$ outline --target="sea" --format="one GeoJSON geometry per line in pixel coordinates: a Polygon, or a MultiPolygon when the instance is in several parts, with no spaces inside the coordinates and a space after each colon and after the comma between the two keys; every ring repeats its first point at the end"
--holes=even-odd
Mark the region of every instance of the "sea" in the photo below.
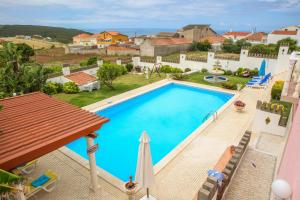
{"type": "MultiPolygon", "coordinates": [[[[176,32],[177,29],[167,28],[104,28],[101,28],[97,29],[84,29],[85,31],[93,33],[98,33],[104,31],[117,31],[130,37],[138,36],[143,35],[154,35],[160,32],[176,32]]],[[[219,30],[215,30],[218,34],[222,34],[227,31],[219,30]]]]}

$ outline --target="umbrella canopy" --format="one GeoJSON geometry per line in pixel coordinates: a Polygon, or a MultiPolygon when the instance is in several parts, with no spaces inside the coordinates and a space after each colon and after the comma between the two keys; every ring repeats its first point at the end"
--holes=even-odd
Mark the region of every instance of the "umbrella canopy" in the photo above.
{"type": "Polygon", "coordinates": [[[265,59],[264,59],[261,64],[261,66],[259,70],[259,76],[265,76],[265,73],[266,63],[265,59]]]}
{"type": "Polygon", "coordinates": [[[141,136],[139,141],[140,141],[139,149],[138,154],[137,166],[136,171],[135,180],[141,188],[148,188],[154,184],[155,183],[154,178],[154,173],[153,169],[151,153],[150,148],[150,139],[147,133],[144,131],[141,136]]]}

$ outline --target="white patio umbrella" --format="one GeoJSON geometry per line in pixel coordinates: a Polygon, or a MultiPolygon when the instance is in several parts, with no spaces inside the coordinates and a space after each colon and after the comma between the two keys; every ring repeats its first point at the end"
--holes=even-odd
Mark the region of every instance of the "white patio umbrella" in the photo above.
{"type": "Polygon", "coordinates": [[[150,148],[150,139],[146,132],[144,131],[141,136],[140,138],[140,142],[138,156],[136,172],[135,179],[139,187],[148,189],[147,190],[147,195],[142,198],[143,199],[155,199],[155,198],[149,195],[149,187],[150,187],[155,183],[154,176],[151,153],[150,148]]]}

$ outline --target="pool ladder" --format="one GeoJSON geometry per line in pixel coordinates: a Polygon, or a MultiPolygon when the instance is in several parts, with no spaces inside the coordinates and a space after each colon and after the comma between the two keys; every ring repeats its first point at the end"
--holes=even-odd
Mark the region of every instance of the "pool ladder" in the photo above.
{"type": "Polygon", "coordinates": [[[218,111],[210,111],[205,117],[203,120],[203,122],[207,120],[210,116],[213,116],[213,119],[214,121],[217,120],[218,117],[217,112],[218,111]]]}

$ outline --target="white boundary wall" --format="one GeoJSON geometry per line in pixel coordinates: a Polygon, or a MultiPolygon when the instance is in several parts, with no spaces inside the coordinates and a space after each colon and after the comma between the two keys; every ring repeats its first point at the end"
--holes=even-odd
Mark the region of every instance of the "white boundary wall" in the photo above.
{"type": "MultiPolygon", "coordinates": [[[[185,54],[180,54],[180,59],[179,63],[163,62],[161,56],[156,56],[156,64],[160,63],[163,65],[169,65],[173,67],[181,68],[183,71],[185,68],[189,68],[192,70],[200,70],[204,68],[209,69],[207,70],[212,70],[213,66],[217,60],[222,64],[222,69],[227,70],[236,71],[239,67],[253,69],[257,68],[259,69],[262,62],[265,58],[267,64],[266,67],[266,73],[272,72],[272,76],[273,75],[281,73],[287,70],[289,66],[289,58],[290,54],[288,54],[288,46],[281,46],[278,54],[277,58],[273,57],[269,57],[265,55],[251,55],[247,49],[242,49],[241,51],[239,60],[235,60],[225,59],[216,58],[214,52],[208,52],[207,61],[205,62],[188,60],[185,54]]],[[[142,62],[140,57],[134,57],[132,58],[134,66],[147,67],[152,68],[154,65],[154,63],[142,62]]]]}

